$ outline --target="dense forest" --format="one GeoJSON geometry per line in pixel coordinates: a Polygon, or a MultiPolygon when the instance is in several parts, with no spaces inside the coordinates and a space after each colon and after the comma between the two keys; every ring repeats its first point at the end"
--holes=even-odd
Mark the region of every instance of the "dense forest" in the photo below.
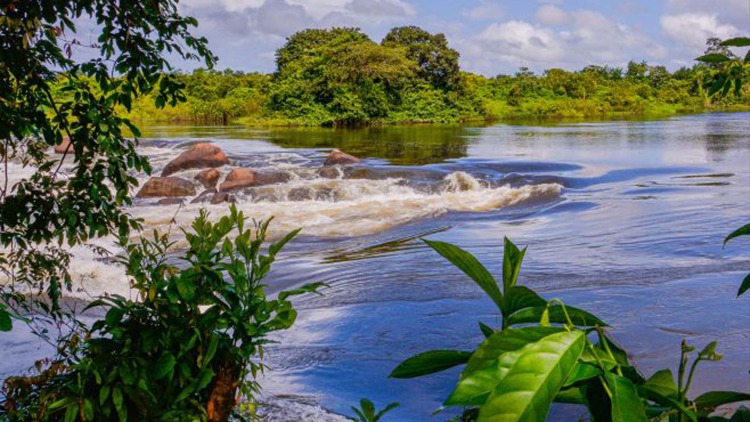
{"type": "MultiPolygon", "coordinates": [[[[711,64],[699,64],[670,72],[663,66],[631,61],[626,68],[593,65],[574,72],[553,67],[538,75],[523,66],[513,75],[498,75],[491,78],[459,70],[458,51],[450,48],[444,34],[430,34],[415,26],[392,28],[379,45],[357,28],[308,29],[292,35],[276,53],[277,70],[271,74],[199,69],[189,73],[176,73],[176,78],[184,85],[187,102],[157,110],[151,97],[141,97],[129,117],[138,121],[221,123],[235,122],[256,125],[348,126],[365,124],[475,121],[514,118],[582,118],[624,116],[657,116],[713,110],[750,110],[750,95],[747,85],[736,94],[712,99],[707,90],[713,70],[711,64]]],[[[705,53],[721,52],[720,39],[709,39],[705,53]]]]}

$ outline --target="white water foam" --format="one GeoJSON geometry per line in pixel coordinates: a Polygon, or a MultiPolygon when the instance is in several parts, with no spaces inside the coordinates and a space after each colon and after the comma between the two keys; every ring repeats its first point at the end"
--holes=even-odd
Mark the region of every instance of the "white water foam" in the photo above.
{"type": "MultiPolygon", "coordinates": [[[[396,178],[374,180],[368,179],[345,179],[342,172],[339,178],[327,179],[316,176],[317,168],[310,166],[308,158],[292,153],[273,153],[249,158],[260,168],[286,172],[290,180],[284,183],[251,188],[235,192],[238,207],[249,217],[257,219],[275,218],[268,232],[271,239],[277,238],[294,229],[302,227],[302,234],[323,237],[352,237],[373,234],[401,225],[451,212],[485,212],[511,206],[554,200],[559,197],[562,187],[557,184],[530,185],[514,188],[504,186],[492,187],[463,172],[450,173],[432,189],[418,189],[409,185],[407,180],[396,178]]],[[[70,268],[76,284],[74,295],[85,298],[107,292],[129,295],[128,283],[121,268],[110,261],[99,259],[88,247],[76,247],[71,250],[73,256],[70,268]]],[[[189,204],[189,197],[184,205],[156,205],[145,200],[126,210],[133,216],[143,219],[146,232],[156,229],[162,231],[170,230],[175,237],[177,249],[185,246],[179,227],[187,228],[202,209],[207,209],[214,220],[226,214],[230,204],[189,204]]],[[[159,174],[161,168],[181,151],[169,148],[145,147],[140,151],[151,159],[154,174],[159,174]]],[[[11,183],[28,176],[31,170],[19,167],[11,167],[11,183]]],[[[99,239],[96,244],[115,253],[119,253],[112,239],[99,239]]],[[[189,170],[174,175],[191,180],[199,170],[189,170]]],[[[148,178],[140,174],[139,180],[142,184],[148,178]]],[[[229,171],[227,167],[219,169],[224,175],[229,171]]]]}

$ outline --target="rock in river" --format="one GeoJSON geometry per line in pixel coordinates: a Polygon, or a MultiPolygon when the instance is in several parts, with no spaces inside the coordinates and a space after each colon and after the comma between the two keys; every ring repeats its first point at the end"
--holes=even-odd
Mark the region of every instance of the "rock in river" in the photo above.
{"type": "Polygon", "coordinates": [[[188,180],[176,177],[151,177],[143,186],[136,196],[140,198],[157,197],[176,197],[191,196],[195,194],[196,190],[195,185],[188,180]]]}
{"type": "Polygon", "coordinates": [[[362,160],[354,156],[345,153],[337,149],[333,149],[329,154],[324,163],[324,166],[337,165],[335,164],[341,165],[358,163],[362,160]]]}
{"type": "Polygon", "coordinates": [[[181,154],[166,165],[161,174],[162,177],[168,176],[179,171],[197,168],[220,167],[229,163],[229,159],[222,149],[209,143],[199,143],[194,145],[189,149],[181,154]]]}
{"type": "Polygon", "coordinates": [[[215,187],[221,175],[219,171],[214,168],[210,168],[202,171],[195,176],[195,180],[201,183],[205,188],[209,189],[215,187]]]}

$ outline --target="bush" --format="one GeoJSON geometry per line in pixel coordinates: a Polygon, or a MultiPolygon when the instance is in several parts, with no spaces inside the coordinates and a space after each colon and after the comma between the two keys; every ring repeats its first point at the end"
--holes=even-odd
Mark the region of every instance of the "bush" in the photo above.
{"type": "Polygon", "coordinates": [[[268,299],[262,283],[278,253],[299,231],[293,231],[261,252],[269,221],[256,222],[247,229],[244,214],[232,206],[230,214],[212,224],[203,210],[192,225],[192,231],[184,231],[189,247],[182,257],[184,268],[168,263],[167,254],[171,245],[168,236],[155,233],[153,238],[125,245],[126,255],[122,260],[138,297],[135,301],[118,296],[104,297],[92,303],[88,307],[103,307],[107,310],[104,318],[95,322],[80,345],[71,345],[74,354],[65,361],[52,364],[58,371],[28,382],[28,378],[10,378],[6,381],[4,411],[11,420],[138,420],[194,420],[227,421],[241,394],[250,400],[260,389],[255,377],[264,370],[263,351],[269,333],[291,327],[297,317],[289,296],[315,291],[321,284],[307,285],[295,290],[281,292],[276,299],[268,299]]]}

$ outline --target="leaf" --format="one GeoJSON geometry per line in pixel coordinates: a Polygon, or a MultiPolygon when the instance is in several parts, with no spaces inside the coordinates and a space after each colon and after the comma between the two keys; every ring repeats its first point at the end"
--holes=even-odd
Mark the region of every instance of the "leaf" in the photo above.
{"type": "Polygon", "coordinates": [[[421,240],[466,274],[480,286],[496,304],[502,310],[503,296],[495,280],[486,268],[471,254],[456,246],[447,243],[423,239],[421,240]]]}
{"type": "Polygon", "coordinates": [[[375,414],[375,407],[373,402],[366,398],[362,398],[360,401],[360,407],[367,421],[373,421],[375,414]]]}
{"type": "Polygon", "coordinates": [[[307,293],[314,293],[322,296],[322,294],[317,290],[322,287],[330,287],[328,284],[321,282],[312,283],[306,284],[296,289],[284,291],[280,292],[278,296],[278,300],[284,300],[291,296],[299,295],[307,293]]]}
{"type": "Polygon", "coordinates": [[[10,314],[6,311],[4,309],[0,309],[0,331],[11,331],[12,327],[12,322],[10,314]]]}
{"type": "Polygon", "coordinates": [[[161,356],[154,365],[153,372],[154,379],[158,380],[166,377],[173,372],[174,367],[176,363],[175,357],[171,353],[167,352],[161,356]]]}
{"type": "Polygon", "coordinates": [[[480,329],[486,338],[488,338],[495,333],[495,330],[480,321],[478,324],[480,329]]]}
{"type": "Polygon", "coordinates": [[[379,421],[382,417],[384,415],[395,408],[400,406],[400,402],[391,402],[383,409],[375,415],[375,421],[379,421]]]}
{"type": "Polygon", "coordinates": [[[739,289],[738,290],[737,297],[741,296],[744,293],[749,289],[750,289],[750,274],[748,274],[745,278],[741,284],[739,289]]]}
{"type": "Polygon", "coordinates": [[[711,391],[698,396],[694,401],[699,410],[712,410],[717,407],[725,404],[743,401],[750,401],[750,394],[730,391],[711,391]]]}
{"type": "Polygon", "coordinates": [[[473,354],[462,374],[461,379],[444,403],[446,405],[482,405],[495,386],[504,378],[510,368],[520,355],[523,348],[540,340],[549,335],[562,332],[563,328],[555,327],[528,327],[520,329],[507,329],[496,333],[482,343],[473,354]]]}
{"type": "Polygon", "coordinates": [[[529,344],[537,341],[549,335],[561,332],[563,328],[555,327],[526,327],[518,329],[508,329],[493,333],[490,337],[483,341],[473,353],[468,361],[467,365],[462,374],[462,377],[466,377],[472,372],[490,367],[498,357],[504,353],[517,350],[529,344]]]}
{"type": "Polygon", "coordinates": [[[176,280],[176,286],[179,293],[182,298],[186,301],[191,302],[195,297],[195,285],[194,280],[189,277],[181,277],[176,280]]]}
{"type": "Polygon", "coordinates": [[[572,331],[553,334],[525,347],[521,356],[510,369],[506,376],[496,387],[479,411],[478,421],[537,421],[544,420],[554,399],[560,390],[565,380],[573,369],[585,346],[586,336],[582,331],[572,331]]]}
{"type": "Polygon", "coordinates": [[[503,300],[503,306],[502,310],[505,317],[525,308],[534,307],[546,307],[547,301],[542,298],[534,291],[524,286],[513,286],[509,288],[506,288],[503,300]]]}
{"type": "Polygon", "coordinates": [[[644,405],[639,396],[636,386],[627,378],[609,372],[604,374],[604,378],[611,393],[611,410],[612,422],[647,422],[644,405]]]}
{"type": "Polygon", "coordinates": [[[642,386],[656,392],[665,397],[676,399],[679,392],[674,380],[673,373],[669,369],[666,369],[655,372],[642,386]]]}
{"type": "Polygon", "coordinates": [[[750,38],[744,37],[737,37],[735,38],[727,39],[720,44],[720,46],[739,47],[743,47],[750,46],[750,38]]]}
{"type": "Polygon", "coordinates": [[[715,64],[721,63],[731,60],[723,54],[717,53],[712,53],[710,54],[704,55],[697,58],[695,60],[706,63],[710,63],[715,64]]]}
{"type": "Polygon", "coordinates": [[[724,239],[723,243],[724,247],[731,239],[744,235],[750,235],[750,224],[747,224],[737,229],[731,233],[724,239]]]}
{"type": "MultiPolygon", "coordinates": [[[[526,308],[518,311],[510,315],[507,319],[507,325],[538,323],[546,309],[549,309],[549,321],[552,323],[565,324],[567,321],[562,306],[558,305],[548,307],[544,306],[526,308]]],[[[608,326],[607,324],[594,315],[586,311],[570,306],[565,306],[565,310],[570,318],[574,325],[581,327],[608,326]]]]}
{"type": "Polygon", "coordinates": [[[509,289],[517,284],[517,280],[519,275],[523,259],[526,252],[526,248],[521,250],[509,239],[505,236],[504,241],[503,272],[503,282],[504,290],[506,293],[509,289]]]}
{"type": "Polygon", "coordinates": [[[579,361],[565,382],[564,387],[568,387],[582,381],[586,381],[590,379],[598,376],[602,374],[602,370],[599,369],[596,365],[579,361]]]}
{"type": "Polygon", "coordinates": [[[472,352],[447,350],[433,350],[413,356],[400,363],[391,373],[388,377],[402,379],[409,378],[413,378],[436,373],[467,362],[472,355],[472,352]]]}

